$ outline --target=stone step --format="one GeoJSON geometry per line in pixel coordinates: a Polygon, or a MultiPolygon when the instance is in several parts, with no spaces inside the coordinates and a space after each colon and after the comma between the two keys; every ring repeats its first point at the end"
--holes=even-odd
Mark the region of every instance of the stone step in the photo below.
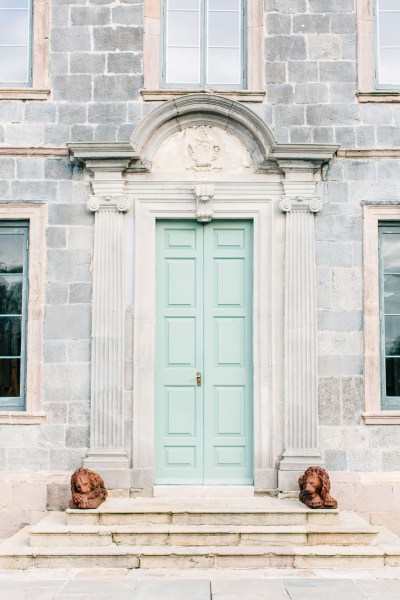
{"type": "Polygon", "coordinates": [[[227,546],[296,545],[368,545],[374,541],[379,531],[371,526],[360,517],[351,513],[340,513],[339,524],[330,526],[314,525],[277,526],[237,525],[113,525],[67,525],[64,513],[53,513],[30,530],[30,544],[37,547],[64,546],[162,546],[227,546]]]}
{"type": "Polygon", "coordinates": [[[266,546],[249,547],[245,546],[184,546],[119,546],[37,547],[29,546],[29,527],[26,527],[0,546],[0,569],[54,568],[107,568],[154,569],[173,568],[177,569],[198,568],[239,568],[243,569],[262,568],[380,568],[386,565],[396,566],[400,564],[400,546],[398,541],[387,549],[377,546],[266,546]]]}
{"type": "Polygon", "coordinates": [[[219,499],[215,498],[187,499],[133,498],[129,499],[119,498],[110,498],[97,509],[75,510],[66,510],[68,525],[183,525],[218,525],[279,526],[314,525],[320,524],[329,525],[338,524],[339,514],[338,510],[326,509],[310,510],[296,499],[263,498],[229,498],[219,499]]]}

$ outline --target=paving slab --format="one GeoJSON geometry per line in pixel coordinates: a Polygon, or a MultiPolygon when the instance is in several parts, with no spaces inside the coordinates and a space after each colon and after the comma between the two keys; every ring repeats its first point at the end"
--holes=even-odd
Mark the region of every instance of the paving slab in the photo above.
{"type": "Polygon", "coordinates": [[[353,580],[348,579],[344,580],[336,579],[285,579],[284,583],[288,592],[290,600],[352,600],[365,600],[368,598],[353,580]]]}
{"type": "Polygon", "coordinates": [[[63,594],[90,594],[103,595],[108,594],[111,598],[118,594],[130,594],[132,598],[134,590],[137,586],[137,581],[124,579],[116,579],[76,579],[69,581],[67,581],[62,591],[63,594]]]}
{"type": "Polygon", "coordinates": [[[264,579],[224,580],[211,581],[212,600],[218,600],[290,600],[282,580],[277,579],[273,580],[268,580],[264,579]]]}
{"type": "Polygon", "coordinates": [[[385,599],[390,598],[392,600],[400,598],[400,580],[391,580],[385,581],[367,580],[365,581],[357,581],[358,587],[369,597],[379,596],[379,598],[385,599]]]}
{"type": "Polygon", "coordinates": [[[211,600],[210,581],[204,580],[175,580],[153,581],[139,581],[133,600],[211,600]]]}

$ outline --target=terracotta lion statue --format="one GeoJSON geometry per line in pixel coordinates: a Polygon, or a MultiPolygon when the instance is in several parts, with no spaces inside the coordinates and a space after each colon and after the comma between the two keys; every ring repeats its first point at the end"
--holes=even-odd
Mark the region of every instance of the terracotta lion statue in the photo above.
{"type": "Polygon", "coordinates": [[[108,494],[103,479],[96,473],[88,469],[82,468],[78,468],[73,474],[71,478],[71,488],[72,498],[69,503],[69,508],[74,509],[93,509],[98,507],[106,499],[108,494]]]}
{"type": "Polygon", "coordinates": [[[337,502],[330,494],[330,480],[327,471],[316,465],[315,467],[309,467],[302,476],[298,480],[300,489],[299,500],[305,504],[310,508],[337,508],[337,502]]]}

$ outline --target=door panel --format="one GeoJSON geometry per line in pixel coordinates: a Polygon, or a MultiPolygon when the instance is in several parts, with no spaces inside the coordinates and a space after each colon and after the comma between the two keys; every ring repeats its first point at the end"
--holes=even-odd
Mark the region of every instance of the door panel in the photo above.
{"type": "Polygon", "coordinates": [[[157,273],[156,372],[155,428],[156,442],[156,483],[170,483],[249,484],[253,482],[252,401],[253,362],[252,357],[252,222],[218,221],[205,225],[194,222],[176,221],[158,221],[157,226],[157,273]],[[197,385],[196,378],[197,371],[202,373],[202,386],[197,385]]]}

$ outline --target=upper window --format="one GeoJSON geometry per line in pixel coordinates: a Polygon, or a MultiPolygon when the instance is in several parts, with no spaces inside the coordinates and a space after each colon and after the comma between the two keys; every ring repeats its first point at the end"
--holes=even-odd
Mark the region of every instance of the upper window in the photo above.
{"type": "Polygon", "coordinates": [[[202,88],[237,89],[246,88],[244,40],[246,28],[244,0],[164,0],[163,9],[163,30],[162,43],[163,49],[162,86],[166,88],[202,88]]]}
{"type": "Polygon", "coordinates": [[[400,88],[400,0],[376,0],[375,11],[376,53],[376,88],[400,88]]]}
{"type": "Polygon", "coordinates": [[[27,287],[28,257],[28,225],[21,222],[2,222],[0,226],[0,410],[23,410],[25,406],[25,382],[26,328],[28,285],[27,287]]]}
{"type": "Polygon", "coordinates": [[[32,0],[0,0],[0,85],[3,87],[26,87],[31,85],[32,75],[31,63],[32,15],[32,0]]]}

